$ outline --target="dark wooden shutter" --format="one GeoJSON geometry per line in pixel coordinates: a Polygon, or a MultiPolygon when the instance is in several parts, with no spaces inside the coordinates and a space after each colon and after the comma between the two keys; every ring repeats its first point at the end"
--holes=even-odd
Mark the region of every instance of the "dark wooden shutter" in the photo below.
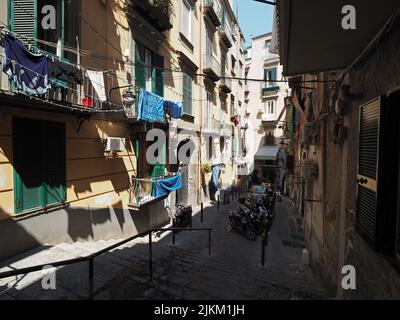
{"type": "Polygon", "coordinates": [[[164,57],[157,54],[154,54],[154,63],[155,67],[153,70],[153,76],[152,74],[153,80],[153,92],[158,95],[160,96],[164,96],[164,69],[163,71],[164,65],[164,57]]]}
{"type": "Polygon", "coordinates": [[[13,118],[13,152],[15,175],[15,197],[16,213],[20,213],[24,211],[42,207],[43,202],[42,184],[43,178],[43,169],[42,156],[43,152],[42,133],[42,121],[37,121],[18,118],[13,118]]]}
{"type": "Polygon", "coordinates": [[[135,52],[135,77],[136,85],[142,88],[146,88],[145,73],[145,50],[144,46],[139,43],[136,43],[135,52]]]}
{"type": "Polygon", "coordinates": [[[45,153],[43,158],[44,166],[44,186],[46,198],[46,204],[48,205],[56,203],[63,203],[66,199],[66,193],[65,189],[66,181],[66,169],[65,136],[65,127],[64,123],[52,122],[44,122],[43,136],[45,153]]]}
{"type": "Polygon", "coordinates": [[[377,249],[377,170],[378,166],[377,162],[379,149],[379,132],[380,110],[380,100],[377,99],[372,102],[365,105],[361,106],[360,111],[359,155],[358,174],[357,180],[358,184],[357,215],[356,213],[356,229],[358,232],[372,248],[377,249]]]}

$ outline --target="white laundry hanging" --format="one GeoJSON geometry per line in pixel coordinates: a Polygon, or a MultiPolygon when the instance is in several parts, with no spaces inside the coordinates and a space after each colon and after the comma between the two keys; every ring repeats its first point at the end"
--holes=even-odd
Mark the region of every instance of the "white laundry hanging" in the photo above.
{"type": "Polygon", "coordinates": [[[100,101],[103,102],[107,100],[105,87],[104,80],[104,73],[100,71],[98,71],[86,70],[86,71],[94,89],[96,92],[98,96],[100,101]]]}

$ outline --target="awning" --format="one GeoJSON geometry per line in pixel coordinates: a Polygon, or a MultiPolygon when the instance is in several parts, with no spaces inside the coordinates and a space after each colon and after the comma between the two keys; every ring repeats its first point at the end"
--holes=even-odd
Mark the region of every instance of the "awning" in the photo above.
{"type": "Polygon", "coordinates": [[[347,68],[362,52],[383,27],[388,20],[396,11],[400,7],[399,0],[386,0],[382,2],[359,0],[348,1],[344,0],[277,0],[277,17],[274,28],[279,31],[277,37],[279,44],[281,63],[284,67],[283,72],[284,76],[296,75],[306,73],[347,68]],[[342,24],[347,15],[345,6],[350,4],[354,8],[355,15],[356,29],[343,29],[342,24]]]}
{"type": "Polygon", "coordinates": [[[279,151],[280,148],[275,146],[266,146],[264,147],[260,147],[257,151],[254,157],[254,160],[275,160],[277,159],[277,155],[279,151]]]}

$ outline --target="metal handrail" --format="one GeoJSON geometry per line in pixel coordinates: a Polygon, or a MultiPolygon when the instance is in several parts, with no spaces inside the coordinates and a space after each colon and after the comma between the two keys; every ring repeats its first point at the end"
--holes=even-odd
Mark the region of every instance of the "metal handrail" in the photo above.
{"type": "Polygon", "coordinates": [[[43,268],[48,266],[55,267],[64,266],[82,262],[89,261],[89,299],[93,299],[94,288],[93,283],[94,275],[94,258],[112,250],[138,238],[141,237],[149,236],[149,277],[151,282],[153,278],[152,265],[152,233],[159,231],[173,231],[172,243],[175,244],[175,235],[176,231],[208,231],[209,235],[209,256],[211,256],[211,234],[212,228],[155,228],[128,238],[88,255],[75,258],[57,261],[50,263],[41,264],[19,269],[9,270],[11,271],[0,272],[0,279],[6,278],[23,274],[26,274],[42,270],[43,268]]]}

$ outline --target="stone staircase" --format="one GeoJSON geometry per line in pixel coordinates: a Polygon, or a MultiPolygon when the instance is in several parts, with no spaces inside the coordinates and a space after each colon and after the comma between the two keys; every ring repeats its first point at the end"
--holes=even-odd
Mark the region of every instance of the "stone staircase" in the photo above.
{"type": "MultiPolygon", "coordinates": [[[[164,232],[158,237],[153,237],[153,281],[149,281],[148,259],[149,255],[148,238],[138,238],[94,259],[94,279],[95,299],[323,299],[327,298],[326,291],[314,277],[310,268],[301,264],[301,249],[295,246],[284,246],[281,239],[287,239],[301,243],[301,229],[291,229],[291,216],[281,214],[271,232],[273,232],[267,252],[267,263],[263,268],[260,264],[260,240],[251,243],[241,235],[232,231],[227,228],[227,215],[231,207],[224,205],[224,210],[205,212],[207,225],[200,225],[198,215],[194,221],[194,227],[214,227],[213,238],[212,255],[208,257],[208,237],[200,232],[179,232],[176,237],[176,245],[171,245],[171,232],[164,232]],[[298,236],[293,238],[293,230],[298,236]]],[[[0,299],[88,299],[88,263],[84,262],[57,268],[56,276],[57,290],[44,290],[41,285],[42,272],[0,280],[0,299]]],[[[0,272],[33,265],[88,255],[116,243],[122,239],[108,241],[64,243],[51,247],[43,246],[0,264],[0,272]]]]}

